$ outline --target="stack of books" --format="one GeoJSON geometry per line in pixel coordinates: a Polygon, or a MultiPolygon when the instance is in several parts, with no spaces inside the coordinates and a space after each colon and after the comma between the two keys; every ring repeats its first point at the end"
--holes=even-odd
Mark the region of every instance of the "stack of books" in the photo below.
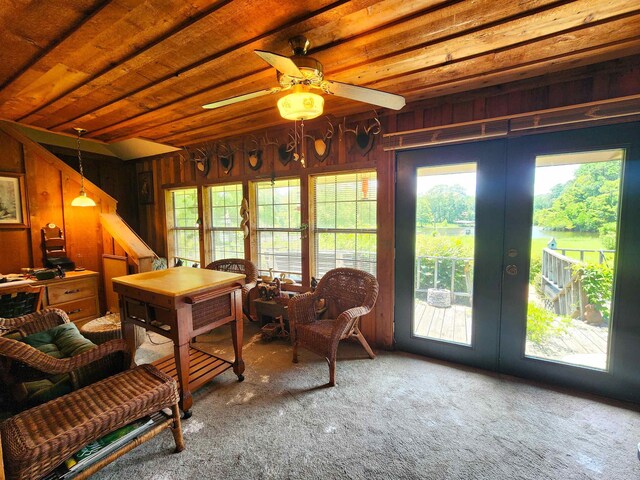
{"type": "Polygon", "coordinates": [[[126,444],[148,430],[155,423],[151,417],[144,417],[106,435],[95,441],[90,443],[74,454],[50,475],[45,480],[62,479],[70,479],[88,466],[102,459],[126,444]]]}

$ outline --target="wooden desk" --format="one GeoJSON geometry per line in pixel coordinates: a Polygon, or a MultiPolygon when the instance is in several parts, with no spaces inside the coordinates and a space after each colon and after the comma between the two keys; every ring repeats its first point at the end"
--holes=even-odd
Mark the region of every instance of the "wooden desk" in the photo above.
{"type": "Polygon", "coordinates": [[[153,363],[161,370],[173,376],[179,383],[181,390],[180,406],[188,419],[192,402],[191,392],[232,366],[240,382],[243,378],[244,364],[242,358],[243,324],[242,319],[241,286],[244,282],[245,275],[190,267],[178,267],[113,278],[113,287],[119,297],[123,337],[134,352],[134,325],[141,326],[174,341],[174,354],[153,363]],[[215,328],[230,323],[235,357],[234,361],[230,362],[199,350],[190,345],[190,340],[215,328]]]}
{"type": "Polygon", "coordinates": [[[42,285],[46,287],[43,304],[43,308],[50,307],[60,308],[66,312],[71,320],[79,327],[91,320],[100,316],[100,309],[98,289],[99,273],[86,270],[78,272],[72,271],[66,273],[65,277],[48,280],[36,281],[33,285],[42,285]]]}

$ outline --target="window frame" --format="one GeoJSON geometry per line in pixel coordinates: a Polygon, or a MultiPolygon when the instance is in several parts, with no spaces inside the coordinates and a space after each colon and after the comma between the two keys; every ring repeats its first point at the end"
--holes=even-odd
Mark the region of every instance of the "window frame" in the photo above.
{"type": "MultiPolygon", "coordinates": [[[[274,182],[297,180],[300,191],[300,198],[298,203],[300,210],[300,226],[296,228],[294,227],[285,228],[273,227],[259,227],[259,220],[258,187],[261,184],[270,183],[274,180],[268,179],[262,179],[249,181],[251,222],[251,258],[258,269],[259,275],[268,275],[270,270],[260,267],[260,232],[278,232],[290,234],[294,233],[300,236],[300,272],[293,272],[273,269],[274,274],[284,273],[286,277],[293,276],[297,283],[304,283],[305,264],[304,245],[302,237],[303,227],[303,188],[304,182],[302,176],[288,176],[277,178],[274,182]]],[[[292,256],[289,249],[288,257],[292,256]]],[[[294,205],[291,202],[286,205],[294,205]]]]}
{"type": "MultiPolygon", "coordinates": [[[[205,255],[206,263],[208,264],[216,260],[213,238],[213,234],[217,231],[226,232],[238,232],[243,233],[239,220],[238,227],[215,227],[213,224],[213,211],[214,205],[212,199],[213,188],[233,186],[239,187],[241,198],[237,213],[240,221],[240,210],[242,201],[245,197],[244,182],[239,181],[229,182],[203,185],[203,214],[204,220],[203,231],[205,247],[205,255]]],[[[243,235],[242,242],[242,255],[236,258],[246,258],[247,246],[243,235]]],[[[252,218],[251,208],[249,208],[249,214],[252,218]]]]}
{"type": "Polygon", "coordinates": [[[319,280],[322,276],[318,272],[318,254],[316,246],[319,242],[319,235],[324,233],[337,234],[366,234],[375,235],[376,242],[375,255],[375,262],[368,262],[374,266],[372,275],[377,276],[378,256],[378,250],[377,246],[378,236],[378,194],[377,190],[378,186],[378,173],[376,168],[371,169],[362,169],[351,171],[338,171],[309,175],[309,207],[310,229],[309,241],[310,269],[310,275],[319,280]],[[360,174],[369,174],[373,175],[376,181],[376,188],[375,211],[376,217],[375,228],[349,228],[331,227],[318,227],[316,189],[318,178],[325,177],[337,177],[349,175],[357,175],[360,174]]]}
{"type": "Polygon", "coordinates": [[[199,189],[195,186],[185,186],[165,189],[165,208],[166,230],[167,252],[167,262],[169,266],[174,266],[176,258],[187,262],[183,264],[191,263],[191,266],[194,264],[202,265],[202,238],[200,228],[196,224],[192,227],[175,227],[175,219],[176,211],[174,205],[173,193],[178,191],[189,190],[194,190],[196,197],[196,219],[202,218],[199,215],[199,189]],[[198,259],[190,259],[176,255],[176,240],[175,233],[178,231],[195,231],[197,235],[198,251],[198,259]]]}

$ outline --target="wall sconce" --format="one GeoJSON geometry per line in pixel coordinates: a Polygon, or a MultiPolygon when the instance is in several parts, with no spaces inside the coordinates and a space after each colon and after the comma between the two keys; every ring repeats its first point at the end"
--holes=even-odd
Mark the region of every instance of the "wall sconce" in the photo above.
{"type": "Polygon", "coordinates": [[[79,167],[81,178],[81,188],[78,196],[73,199],[71,203],[72,206],[81,207],[95,207],[96,203],[89,197],[87,195],[84,188],[84,180],[82,160],[81,154],[80,143],[80,139],[83,134],[86,133],[86,130],[81,128],[74,128],[78,135],[77,138],[77,149],[78,153],[79,167]]]}

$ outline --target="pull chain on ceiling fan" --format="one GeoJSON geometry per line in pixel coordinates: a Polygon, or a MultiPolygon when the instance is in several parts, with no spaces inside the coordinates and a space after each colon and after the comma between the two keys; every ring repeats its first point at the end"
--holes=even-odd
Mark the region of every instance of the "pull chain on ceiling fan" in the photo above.
{"type": "Polygon", "coordinates": [[[271,52],[256,50],[254,52],[277,70],[277,78],[280,86],[240,95],[204,105],[204,109],[214,109],[271,94],[292,90],[292,92],[278,99],[278,107],[282,117],[289,120],[306,120],[318,117],[323,114],[324,100],[316,91],[399,111],[405,104],[405,100],[402,96],[374,89],[324,79],[322,64],[316,59],[306,56],[310,44],[305,36],[295,36],[288,41],[294,53],[290,58],[271,52]]]}

